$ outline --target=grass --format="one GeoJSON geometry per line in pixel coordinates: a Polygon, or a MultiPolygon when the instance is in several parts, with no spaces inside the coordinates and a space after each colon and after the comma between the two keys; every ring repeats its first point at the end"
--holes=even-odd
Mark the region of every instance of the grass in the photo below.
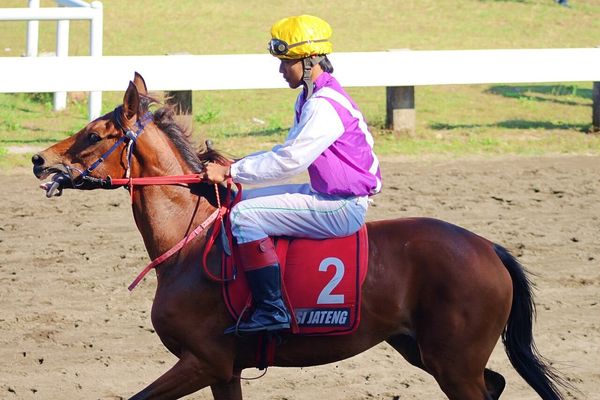
{"type": "MultiPolygon", "coordinates": [[[[398,2],[391,0],[372,2],[335,0],[322,2],[300,0],[295,2],[197,1],[191,0],[143,2],[139,0],[104,0],[104,55],[164,54],[184,52],[195,54],[258,53],[265,51],[270,24],[284,16],[307,12],[321,16],[334,26],[334,51],[373,51],[400,48],[420,50],[447,49],[595,47],[600,45],[600,0],[572,1],[571,8],[560,7],[551,0],[417,0],[398,2]]],[[[591,125],[591,83],[578,82],[570,84],[425,86],[416,88],[417,132],[414,137],[397,137],[384,129],[385,109],[385,88],[349,88],[350,92],[363,111],[376,138],[377,150],[382,155],[404,155],[419,156],[433,154],[453,157],[475,154],[600,154],[600,136],[584,134],[591,125]]],[[[291,124],[293,102],[297,92],[289,90],[196,91],[193,98],[195,139],[211,138],[216,146],[237,156],[270,146],[282,140],[291,124]]],[[[80,93],[62,112],[52,112],[50,94],[0,94],[0,170],[7,170],[16,165],[26,165],[31,154],[13,154],[6,149],[13,146],[45,147],[83,127],[87,117],[87,103],[80,93]]],[[[0,22],[1,56],[19,56],[25,52],[25,22],[0,22]]],[[[88,54],[88,22],[71,22],[70,55],[88,54]]],[[[54,47],[55,23],[40,22],[40,52],[52,52],[54,47]]],[[[121,99],[122,93],[104,93],[103,110],[109,112],[121,99]]],[[[3,0],[3,7],[22,7],[26,3],[21,0],[3,0]]],[[[55,6],[52,0],[42,0],[42,6],[55,6]]]]}

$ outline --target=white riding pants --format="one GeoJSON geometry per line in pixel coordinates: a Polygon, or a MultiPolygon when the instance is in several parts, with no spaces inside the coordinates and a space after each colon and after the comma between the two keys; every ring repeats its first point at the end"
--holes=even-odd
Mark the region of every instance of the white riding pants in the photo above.
{"type": "Polygon", "coordinates": [[[368,197],[364,196],[347,198],[320,194],[312,191],[309,184],[287,184],[254,189],[244,190],[242,200],[232,208],[230,215],[233,234],[236,238],[238,243],[246,243],[272,236],[288,236],[318,239],[346,236],[356,232],[364,222],[368,205],[368,197]]]}

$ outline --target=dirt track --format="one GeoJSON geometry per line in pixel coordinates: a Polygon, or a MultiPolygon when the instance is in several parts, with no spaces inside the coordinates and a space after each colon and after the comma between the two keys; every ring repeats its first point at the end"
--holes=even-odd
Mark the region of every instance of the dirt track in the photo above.
{"type": "MultiPolygon", "coordinates": [[[[46,200],[31,173],[23,172],[0,177],[3,192],[0,213],[0,399],[118,399],[132,395],[175,363],[153,332],[149,316],[155,282],[152,274],[130,295],[126,287],[148,259],[134,224],[125,191],[68,192],[61,198],[46,200]]],[[[600,380],[600,157],[564,157],[557,157],[456,161],[388,161],[383,164],[385,189],[370,212],[370,220],[401,216],[429,216],[451,221],[510,248],[536,276],[538,316],[535,335],[539,349],[581,391],[566,397],[573,399],[598,399],[600,380]]],[[[243,383],[246,399],[444,399],[433,379],[410,366],[389,347],[382,345],[349,360],[328,366],[299,369],[270,369],[263,379],[243,383]]],[[[536,399],[536,395],[516,374],[499,346],[488,364],[507,378],[508,384],[503,399],[536,399]]],[[[210,400],[210,390],[206,389],[189,398],[210,400]]],[[[246,377],[259,374],[254,370],[246,370],[246,377]]]]}

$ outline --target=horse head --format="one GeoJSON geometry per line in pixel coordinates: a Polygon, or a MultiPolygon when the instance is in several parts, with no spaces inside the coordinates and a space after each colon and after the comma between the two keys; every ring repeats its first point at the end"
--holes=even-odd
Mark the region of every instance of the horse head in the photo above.
{"type": "Polygon", "coordinates": [[[93,189],[102,187],[104,177],[124,177],[129,173],[132,148],[145,127],[153,122],[152,114],[148,112],[148,107],[152,100],[148,95],[146,85],[141,75],[136,72],[134,80],[130,82],[123,99],[123,103],[110,112],[89,123],[74,135],[36,154],[32,158],[34,175],[40,180],[51,177],[51,181],[41,185],[48,197],[60,195],[63,188],[93,189]]]}

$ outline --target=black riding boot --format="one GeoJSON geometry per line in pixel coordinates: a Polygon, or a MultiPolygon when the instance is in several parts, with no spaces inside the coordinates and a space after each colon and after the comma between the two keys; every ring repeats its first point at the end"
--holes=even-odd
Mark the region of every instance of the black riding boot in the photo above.
{"type": "Polygon", "coordinates": [[[263,331],[273,331],[290,328],[290,322],[291,318],[289,313],[282,298],[280,269],[278,264],[274,264],[256,269],[246,271],[246,276],[255,306],[254,312],[247,321],[241,321],[236,327],[235,325],[225,330],[225,334],[233,333],[237,332],[242,333],[253,333],[263,331]]]}

